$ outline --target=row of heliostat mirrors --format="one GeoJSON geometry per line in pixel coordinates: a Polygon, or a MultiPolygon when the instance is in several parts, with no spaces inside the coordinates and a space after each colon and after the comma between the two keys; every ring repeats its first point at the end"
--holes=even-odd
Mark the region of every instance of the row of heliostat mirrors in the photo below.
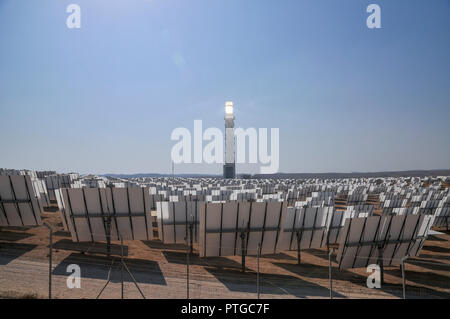
{"type": "MultiPolygon", "coordinates": [[[[383,262],[386,266],[399,264],[403,256],[417,256],[433,224],[434,216],[421,214],[390,216],[372,216],[373,210],[357,210],[337,211],[332,207],[287,207],[287,202],[237,202],[215,203],[193,202],[157,202],[157,237],[165,244],[179,243],[188,244],[191,236],[195,248],[201,257],[241,255],[243,248],[246,255],[267,254],[277,254],[283,251],[301,249],[323,248],[330,244],[339,244],[338,257],[340,268],[361,267],[374,260],[378,260],[378,253],[383,253],[383,262]]],[[[62,199],[64,206],[64,219],[74,241],[106,241],[108,234],[114,240],[122,238],[126,240],[149,240],[156,239],[154,232],[147,188],[93,188],[91,189],[62,189],[62,199]]]]}

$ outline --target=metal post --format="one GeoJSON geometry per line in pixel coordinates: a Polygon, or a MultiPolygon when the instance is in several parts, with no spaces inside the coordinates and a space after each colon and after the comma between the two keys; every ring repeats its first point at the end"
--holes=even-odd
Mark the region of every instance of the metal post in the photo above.
{"type": "Polygon", "coordinates": [[[300,233],[301,232],[297,231],[297,261],[300,266],[301,261],[300,244],[300,233]]]}
{"type": "Polygon", "coordinates": [[[144,300],[145,298],[146,300],[145,296],[137,283],[136,280],[129,269],[128,268],[124,261],[123,263],[123,267],[125,267],[125,269],[128,273],[132,279],[136,287],[140,293],[144,300]]]}
{"type": "Polygon", "coordinates": [[[243,231],[242,230],[240,235],[241,241],[241,247],[242,265],[242,272],[245,272],[245,232],[243,231]]]}
{"type": "Polygon", "coordinates": [[[111,217],[107,217],[106,220],[106,231],[107,249],[107,256],[109,259],[111,252],[111,238],[110,234],[111,226],[111,217]]]}
{"type": "Polygon", "coordinates": [[[123,239],[121,235],[120,239],[121,237],[121,299],[124,299],[124,279],[123,268],[124,263],[123,258],[124,253],[123,250],[123,239]]]}
{"type": "Polygon", "coordinates": [[[407,255],[403,257],[401,261],[402,280],[403,292],[403,299],[406,299],[406,288],[405,271],[405,267],[404,263],[409,256],[407,255]]]}
{"type": "Polygon", "coordinates": [[[190,236],[190,254],[193,254],[193,226],[192,222],[189,226],[190,236]]]}
{"type": "Polygon", "coordinates": [[[328,255],[329,267],[329,276],[330,294],[330,299],[333,299],[333,294],[332,277],[332,273],[331,260],[331,256],[334,251],[334,247],[329,253],[328,255]]]}
{"type": "Polygon", "coordinates": [[[384,275],[383,258],[383,249],[381,245],[378,248],[378,262],[380,269],[380,285],[383,285],[384,283],[384,275]]]}
{"type": "Polygon", "coordinates": [[[330,252],[330,248],[329,239],[330,231],[327,231],[327,237],[326,242],[327,250],[328,254],[330,252]]]}
{"type": "Polygon", "coordinates": [[[257,299],[260,299],[260,257],[261,247],[261,243],[258,243],[257,258],[257,299]]]}
{"type": "MultiPolygon", "coordinates": [[[[190,297],[190,293],[189,289],[190,283],[189,273],[190,259],[190,245],[188,245],[187,248],[186,252],[187,264],[186,262],[187,268],[187,299],[191,298],[190,297]]],[[[191,227],[189,226],[190,231],[190,235],[192,235],[191,231],[191,227]]]]}
{"type": "Polygon", "coordinates": [[[112,268],[114,263],[114,260],[112,260],[111,265],[108,272],[107,281],[103,288],[102,288],[100,292],[96,298],[97,300],[100,297],[104,290],[106,288],[110,281],[112,268]]]}
{"type": "Polygon", "coordinates": [[[52,243],[53,230],[52,228],[49,224],[45,222],[44,225],[48,228],[50,232],[49,243],[49,285],[48,289],[49,291],[49,299],[52,299],[52,243]]]}

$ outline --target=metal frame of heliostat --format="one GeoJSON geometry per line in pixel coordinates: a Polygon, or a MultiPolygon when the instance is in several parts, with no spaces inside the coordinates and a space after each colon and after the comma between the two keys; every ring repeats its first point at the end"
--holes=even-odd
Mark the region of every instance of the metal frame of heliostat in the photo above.
{"type": "Polygon", "coordinates": [[[450,220],[450,207],[440,207],[435,210],[434,217],[435,215],[435,220],[433,226],[436,227],[446,227],[447,231],[449,230],[450,220]]]}
{"type": "Polygon", "coordinates": [[[69,231],[67,217],[65,213],[65,207],[63,198],[62,191],[61,189],[55,189],[54,191],[58,208],[59,214],[61,218],[63,226],[64,231],[69,231]]]}
{"type": "MultiPolygon", "coordinates": [[[[63,200],[65,220],[74,242],[90,242],[107,241],[107,255],[110,256],[111,246],[111,240],[121,241],[121,257],[120,261],[121,271],[121,296],[124,297],[124,269],[128,272],[140,294],[145,299],[144,295],[124,260],[123,240],[153,240],[153,233],[149,189],[145,187],[129,187],[125,188],[83,188],[61,189],[63,200]]],[[[109,269],[107,281],[97,297],[98,299],[110,281],[110,275],[114,262],[114,258],[109,269]]]]}
{"type": "MultiPolygon", "coordinates": [[[[344,211],[334,211],[331,222],[328,232],[328,244],[338,244],[346,219],[351,218],[368,217],[373,215],[373,209],[363,207],[359,206],[361,207],[353,209],[348,209],[344,211]]],[[[369,205],[372,206],[374,205],[369,205]]]]}
{"type": "Polygon", "coordinates": [[[30,176],[26,175],[4,175],[0,177],[0,226],[34,226],[42,224],[40,215],[41,211],[37,198],[34,192],[30,176]]]}
{"type": "Polygon", "coordinates": [[[418,256],[430,229],[434,221],[434,216],[428,215],[398,215],[396,216],[374,216],[363,218],[352,218],[346,220],[342,235],[340,239],[337,261],[340,269],[357,268],[366,267],[371,264],[378,264],[381,271],[381,282],[383,282],[383,268],[386,266],[399,266],[405,258],[410,257],[418,256]]]}
{"type": "Polygon", "coordinates": [[[153,239],[152,222],[148,188],[132,187],[128,188],[85,188],[61,189],[65,209],[64,213],[68,228],[72,236],[73,242],[84,242],[107,241],[109,246],[110,240],[149,240],[153,239]]]}
{"type": "Polygon", "coordinates": [[[287,205],[287,202],[229,202],[225,203],[202,203],[200,206],[200,222],[199,245],[200,257],[225,256],[230,256],[241,255],[242,259],[242,270],[245,271],[245,255],[252,255],[277,254],[280,250],[280,240],[282,235],[287,205]]]}
{"type": "Polygon", "coordinates": [[[190,251],[192,254],[194,245],[198,243],[199,207],[200,203],[196,201],[183,201],[179,202],[156,202],[157,212],[158,235],[163,244],[182,244],[186,243],[190,247],[190,251]]]}
{"type": "Polygon", "coordinates": [[[324,247],[328,247],[328,232],[333,215],[334,207],[289,207],[287,210],[283,233],[280,246],[281,250],[297,250],[298,265],[301,261],[301,250],[310,249],[319,249],[324,247]]]}
{"type": "Polygon", "coordinates": [[[347,209],[344,211],[334,211],[330,226],[328,230],[328,244],[337,244],[341,235],[346,219],[349,218],[368,217],[373,215],[374,210],[375,206],[373,205],[357,205],[355,206],[347,206],[347,209]]]}

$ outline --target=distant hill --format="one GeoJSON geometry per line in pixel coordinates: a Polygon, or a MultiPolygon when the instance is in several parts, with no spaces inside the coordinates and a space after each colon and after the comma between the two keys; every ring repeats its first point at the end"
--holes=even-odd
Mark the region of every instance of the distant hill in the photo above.
{"type": "MultiPolygon", "coordinates": [[[[389,177],[414,177],[437,176],[450,176],[450,169],[437,169],[435,170],[420,170],[398,171],[370,172],[362,172],[340,173],[333,172],[327,173],[288,173],[266,174],[256,174],[252,175],[248,174],[237,174],[241,176],[245,175],[245,178],[250,178],[263,179],[267,178],[284,179],[309,179],[314,178],[329,179],[352,178],[366,178],[389,177]]],[[[126,179],[133,178],[155,178],[172,177],[172,174],[144,173],[138,173],[134,174],[104,174],[101,176],[106,176],[114,178],[122,178],[126,179]]],[[[174,177],[185,178],[219,178],[223,175],[205,174],[175,174],[174,177]]]]}
{"type": "Polygon", "coordinates": [[[450,176],[450,170],[446,169],[439,169],[435,170],[420,170],[398,171],[370,172],[362,172],[340,173],[331,172],[329,173],[288,173],[266,174],[256,174],[251,177],[261,179],[266,178],[289,179],[309,179],[314,178],[329,179],[352,178],[366,178],[389,177],[414,177],[437,176],[450,176]]]}
{"type": "Polygon", "coordinates": [[[104,174],[100,176],[103,176],[115,178],[121,178],[125,179],[134,178],[156,178],[173,177],[173,176],[181,178],[217,178],[222,176],[220,175],[196,174],[174,174],[176,175],[169,174],[147,173],[138,173],[134,174],[104,174]]]}

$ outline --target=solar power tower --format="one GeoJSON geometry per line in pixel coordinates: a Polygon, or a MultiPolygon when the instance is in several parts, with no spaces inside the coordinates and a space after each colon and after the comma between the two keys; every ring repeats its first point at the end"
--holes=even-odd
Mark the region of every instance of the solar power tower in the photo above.
{"type": "Polygon", "coordinates": [[[235,150],[234,127],[234,120],[235,118],[233,112],[233,102],[229,101],[225,105],[225,163],[223,169],[223,175],[225,179],[231,179],[235,178],[235,150]]]}

